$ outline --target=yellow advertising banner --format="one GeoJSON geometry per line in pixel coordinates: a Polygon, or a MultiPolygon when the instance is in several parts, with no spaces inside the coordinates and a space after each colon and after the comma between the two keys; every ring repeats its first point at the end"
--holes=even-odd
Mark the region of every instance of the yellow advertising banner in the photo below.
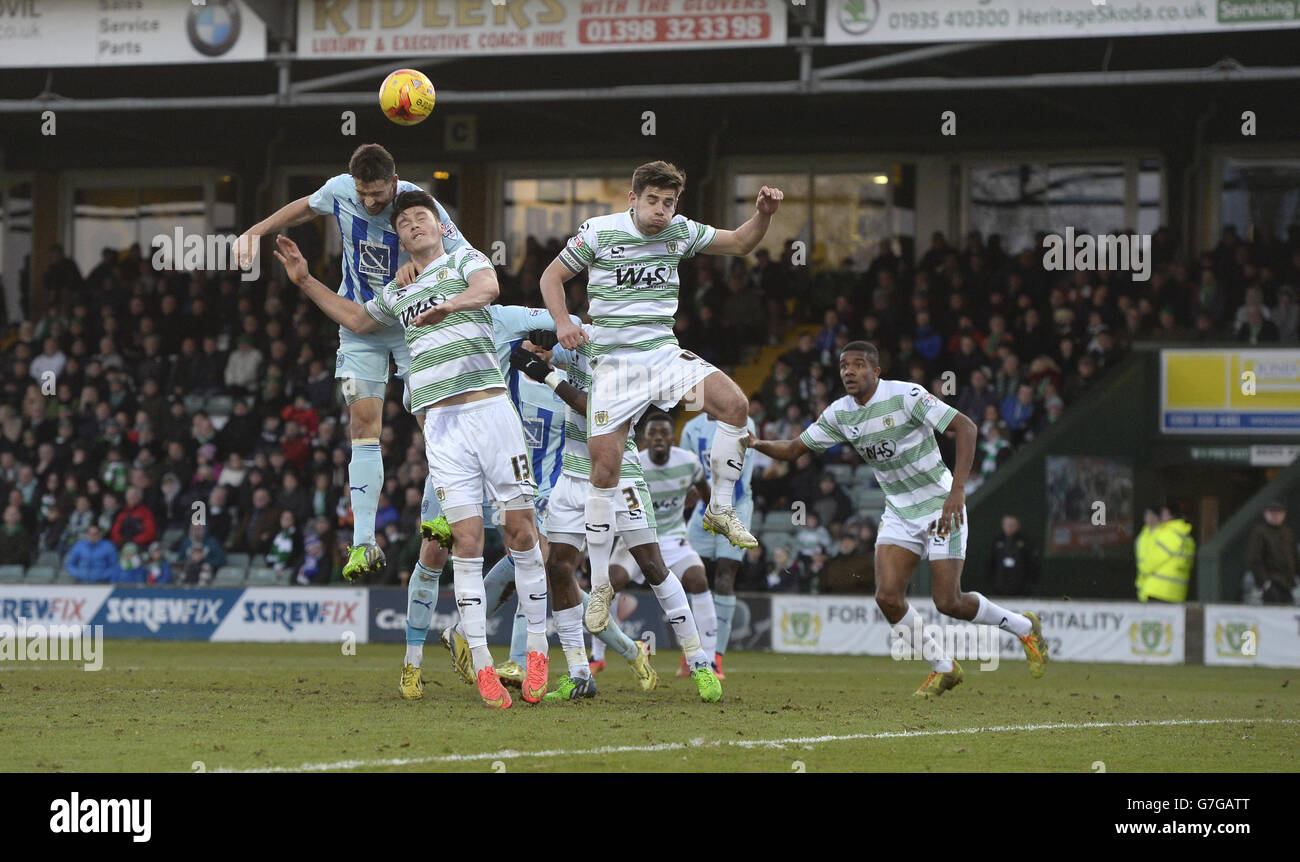
{"type": "Polygon", "coordinates": [[[1300,432],[1300,350],[1245,349],[1241,350],[1188,350],[1171,349],[1161,351],[1160,408],[1160,429],[1166,434],[1192,434],[1295,435],[1300,432]]]}

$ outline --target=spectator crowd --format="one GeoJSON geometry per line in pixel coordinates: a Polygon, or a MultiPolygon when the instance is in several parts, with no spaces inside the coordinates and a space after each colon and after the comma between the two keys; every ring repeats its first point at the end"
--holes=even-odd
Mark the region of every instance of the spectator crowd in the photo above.
{"type": "MultiPolygon", "coordinates": [[[[86,276],[57,247],[44,278],[46,313],[11,330],[0,344],[0,566],[55,558],[72,578],[86,581],[207,584],[235,553],[289,583],[338,583],[352,527],[346,475],[351,449],[333,374],[338,329],[302,297],[273,278],[247,283],[222,274],[157,271],[137,247],[109,250],[86,276]]],[[[851,266],[810,276],[788,240],[778,260],[761,249],[752,261],[702,256],[684,268],[675,330],[682,345],[721,367],[743,363],[802,326],[795,348],[781,355],[749,404],[762,438],[794,438],[842,393],[837,353],[849,340],[869,340],[880,352],[885,376],[921,384],[976,422],[979,437],[970,491],[1021,447],[1044,433],[1139,341],[1296,343],[1300,226],[1282,240],[1263,230],[1248,242],[1228,227],[1217,247],[1188,262],[1167,229],[1154,234],[1151,280],[1135,282],[1127,272],[1044,272],[1040,250],[1003,251],[999,237],[970,233],[959,248],[938,232],[913,266],[886,240],[864,271],[851,266]]],[[[756,520],[805,500],[807,515],[789,544],[753,549],[742,561],[737,588],[764,591],[870,591],[876,520],[855,506],[834,466],[861,463],[848,446],[787,464],[755,456],[756,520]]],[[[400,384],[392,383],[386,400],[382,444],[386,478],[375,532],[389,564],[371,583],[403,583],[418,556],[420,504],[426,467],[421,429],[402,407],[400,384]]],[[[541,306],[539,276],[561,246],[529,239],[518,271],[501,270],[502,302],[541,306]]],[[[585,284],[578,278],[568,284],[571,310],[585,310],[585,284]]],[[[939,440],[946,461],[952,463],[952,432],[939,440]]],[[[325,282],[339,281],[334,263],[325,282]]]]}

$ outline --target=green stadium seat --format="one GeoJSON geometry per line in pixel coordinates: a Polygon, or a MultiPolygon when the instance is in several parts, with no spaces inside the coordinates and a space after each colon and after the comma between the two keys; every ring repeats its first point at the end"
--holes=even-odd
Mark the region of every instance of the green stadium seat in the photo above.
{"type": "Polygon", "coordinates": [[[54,582],[58,584],[74,584],[79,583],[65,567],[60,566],[55,569],[56,573],[54,582]]]}
{"type": "Polygon", "coordinates": [[[217,587],[241,587],[245,585],[246,579],[246,573],[244,569],[230,566],[223,566],[217,570],[213,577],[212,586],[217,587]]]}
{"type": "Polygon", "coordinates": [[[56,578],[57,571],[54,567],[46,566],[32,566],[27,569],[24,580],[26,583],[39,584],[46,584],[53,583],[56,578]]]}
{"type": "Polygon", "coordinates": [[[227,553],[227,566],[241,569],[246,571],[250,565],[250,555],[246,553],[238,552],[236,553],[227,553]]]}
{"type": "Polygon", "coordinates": [[[825,472],[829,473],[834,476],[838,485],[842,488],[847,489],[853,482],[853,465],[847,464],[832,464],[825,467],[825,472]]]}
{"type": "Polygon", "coordinates": [[[792,531],[794,527],[791,521],[792,514],[789,510],[777,509],[766,513],[762,523],[761,529],[765,531],[792,531]]]}
{"type": "Polygon", "coordinates": [[[57,568],[61,567],[61,558],[58,551],[50,550],[40,551],[37,559],[36,564],[42,566],[49,566],[57,568]]]}
{"type": "Polygon", "coordinates": [[[773,550],[777,547],[782,545],[793,547],[795,539],[795,535],[793,531],[769,531],[762,534],[760,540],[760,544],[765,550],[770,559],[773,550]]]}
{"type": "Polygon", "coordinates": [[[185,409],[188,414],[192,414],[205,408],[206,399],[203,395],[197,394],[191,394],[184,397],[183,402],[185,409]]]}
{"type": "Polygon", "coordinates": [[[5,565],[0,567],[0,583],[14,583],[23,580],[24,571],[22,565],[5,565]]]}
{"type": "Polygon", "coordinates": [[[214,417],[227,417],[233,413],[233,406],[234,400],[231,396],[223,395],[215,395],[208,399],[206,409],[209,414],[214,417]]]}
{"type": "Polygon", "coordinates": [[[248,584],[251,586],[269,586],[287,583],[287,578],[283,578],[279,577],[274,569],[263,567],[257,567],[248,569],[248,584]]]}
{"type": "Polygon", "coordinates": [[[164,531],[161,541],[164,548],[173,549],[177,546],[184,536],[186,532],[182,529],[177,527],[170,527],[164,531]]]}

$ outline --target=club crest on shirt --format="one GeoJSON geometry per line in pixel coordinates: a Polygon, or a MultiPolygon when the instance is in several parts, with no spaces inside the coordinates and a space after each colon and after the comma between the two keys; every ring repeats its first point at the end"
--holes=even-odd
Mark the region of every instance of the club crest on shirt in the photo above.
{"type": "Polygon", "coordinates": [[[451,276],[451,272],[446,269],[440,270],[435,278],[435,282],[440,282],[451,276]]]}
{"type": "Polygon", "coordinates": [[[606,411],[596,411],[594,415],[594,420],[597,425],[606,425],[608,420],[608,415],[606,411]]]}
{"type": "Polygon", "coordinates": [[[892,416],[885,416],[883,422],[884,428],[891,428],[894,424],[894,420],[892,416]]]}
{"type": "Polygon", "coordinates": [[[525,438],[525,442],[528,447],[535,449],[542,447],[545,439],[545,424],[541,418],[535,417],[522,420],[521,424],[523,428],[525,438]]]}
{"type": "Polygon", "coordinates": [[[679,241],[675,240],[671,240],[666,242],[666,248],[668,252],[673,254],[677,253],[679,245],[679,241]]]}

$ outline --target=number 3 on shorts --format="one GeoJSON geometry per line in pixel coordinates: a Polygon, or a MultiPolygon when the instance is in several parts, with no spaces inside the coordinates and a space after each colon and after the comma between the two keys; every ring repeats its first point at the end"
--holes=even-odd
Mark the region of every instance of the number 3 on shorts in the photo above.
{"type": "Polygon", "coordinates": [[[518,455],[511,458],[511,463],[513,468],[516,481],[523,481],[530,479],[530,474],[528,460],[526,455],[518,455]]]}
{"type": "Polygon", "coordinates": [[[636,490],[632,487],[625,487],[622,490],[627,500],[627,504],[629,511],[634,511],[639,508],[640,502],[637,498],[636,490]]]}

